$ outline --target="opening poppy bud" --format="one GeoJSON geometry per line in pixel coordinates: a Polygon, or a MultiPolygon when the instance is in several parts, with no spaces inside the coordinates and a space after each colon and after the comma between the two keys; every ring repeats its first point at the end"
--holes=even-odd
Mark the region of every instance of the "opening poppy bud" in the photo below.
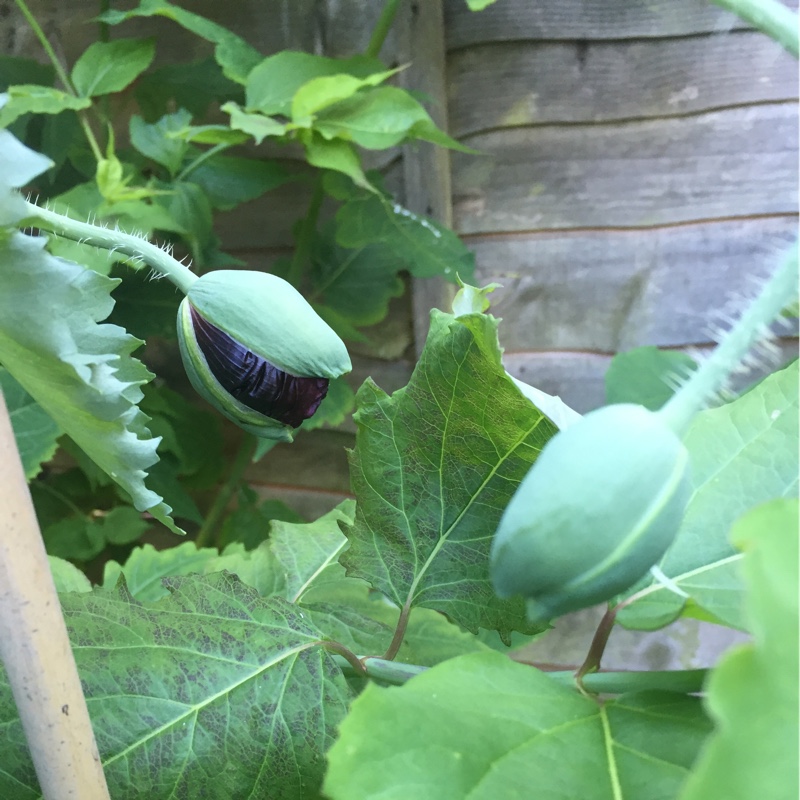
{"type": "Polygon", "coordinates": [[[275,275],[249,271],[219,270],[204,275],[192,284],[178,311],[178,339],[184,365],[194,389],[223,414],[245,430],[263,438],[292,441],[293,430],[314,414],[327,393],[329,380],[352,370],[345,344],[290,284],[275,275]]]}
{"type": "Polygon", "coordinates": [[[523,595],[527,600],[528,617],[539,622],[608,600],[639,581],[669,548],[682,521],[690,492],[687,449],[659,415],[635,404],[621,404],[598,409],[551,439],[519,486],[500,521],[491,552],[491,578],[499,596],[523,595]]]}

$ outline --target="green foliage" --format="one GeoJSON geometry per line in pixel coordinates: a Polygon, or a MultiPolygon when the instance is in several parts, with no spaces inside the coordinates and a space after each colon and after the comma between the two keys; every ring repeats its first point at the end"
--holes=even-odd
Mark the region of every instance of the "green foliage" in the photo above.
{"type": "MultiPolygon", "coordinates": [[[[470,288],[475,259],[452,231],[399,205],[362,163],[361,149],[386,149],[420,140],[465,150],[436,127],[418,97],[393,84],[396,71],[376,58],[398,3],[388,1],[366,54],[342,60],[287,50],[266,57],[227,29],[165,0],[143,0],[134,9],[105,11],[100,20],[114,26],[142,16],[171,21],[212,44],[214,57],[155,67],[153,40],[122,38],[92,44],[53,89],[55,69],[0,56],[0,173],[0,378],[56,581],[112,797],[317,797],[359,797],[552,797],[620,799],[779,796],[791,791],[797,748],[797,505],[780,500],[736,521],[756,504],[797,494],[798,376],[796,362],[721,408],[699,413],[684,439],[692,460],[692,498],[676,539],[656,569],[618,601],[606,619],[649,630],[688,614],[753,632],[753,643],[727,656],[709,680],[706,718],[697,671],[596,673],[601,655],[595,642],[579,675],[541,672],[510,651],[549,627],[528,621],[522,597],[500,599],[490,582],[490,547],[508,504],[555,431],[583,424],[561,401],[511,378],[502,366],[497,320],[487,314],[490,287],[470,288]],[[462,286],[452,314],[434,310],[428,340],[408,385],[390,396],[369,379],[355,395],[343,377],[331,381],[325,401],[298,431],[341,425],[356,405],[351,498],[313,522],[248,487],[243,477],[250,461],[273,456],[271,440],[257,448],[187,389],[176,347],[176,309],[197,278],[176,261],[189,255],[197,272],[241,264],[221,250],[213,218],[293,182],[312,184],[310,207],[295,227],[296,250],[270,268],[306,296],[308,320],[323,319],[340,337],[367,342],[411,277],[440,277],[462,286]],[[162,525],[177,529],[175,518],[198,538],[173,547],[162,525]],[[24,201],[30,191],[49,211],[24,201]],[[145,338],[142,363],[131,356],[145,338]]],[[[607,378],[609,402],[639,403],[655,411],[671,398],[670,380],[694,367],[685,356],[643,348],[615,358],[607,378]]],[[[8,681],[0,670],[0,797],[41,796],[8,681]]],[[[574,558],[591,558],[590,546],[558,556],[572,520],[552,515],[553,531],[535,562],[543,584],[574,558]]],[[[631,451],[650,435],[623,430],[592,455],[601,470],[631,451]]],[[[271,318],[269,345],[302,362],[298,332],[271,318]]],[[[260,303],[246,290],[236,302],[262,338],[274,296],[260,303]]],[[[582,484],[569,489],[569,508],[585,505],[592,493],[582,484]]],[[[625,497],[608,504],[623,512],[633,506],[625,497]]],[[[577,476],[574,451],[564,461],[577,476]]],[[[568,485],[550,476],[556,493],[568,485]]]]}
{"type": "Polygon", "coordinates": [[[798,689],[800,643],[798,639],[798,527],[800,523],[797,501],[783,500],[759,506],[738,521],[730,534],[734,544],[743,550],[742,571],[748,592],[745,613],[748,629],[753,635],[753,642],[726,654],[720,662],[707,687],[707,703],[710,714],[718,722],[718,731],[709,741],[695,772],[680,796],[681,800],[699,800],[713,796],[723,796],[732,800],[748,800],[753,797],[774,800],[793,798],[798,794],[798,707],[800,700],[798,689]]]}
{"type": "Polygon", "coordinates": [[[329,756],[330,765],[323,789],[331,798],[374,797],[450,800],[524,796],[646,800],[675,796],[710,728],[697,699],[665,692],[629,694],[602,705],[552,681],[545,673],[515,663],[495,652],[457,657],[434,668],[400,688],[381,688],[371,684],[353,703],[329,756]]]}

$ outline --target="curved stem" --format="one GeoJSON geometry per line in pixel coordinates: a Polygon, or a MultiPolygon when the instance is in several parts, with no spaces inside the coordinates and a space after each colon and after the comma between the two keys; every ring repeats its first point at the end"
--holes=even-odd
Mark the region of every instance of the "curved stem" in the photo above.
{"type": "Polygon", "coordinates": [[[244,472],[253,459],[257,442],[254,436],[245,435],[240,445],[225,482],[220,488],[213,502],[195,539],[197,549],[208,546],[230,501],[241,482],[244,472]]]}
{"type": "Polygon", "coordinates": [[[800,53],[800,46],[798,32],[798,15],[777,0],[714,0],[715,3],[729,10],[761,31],[780,44],[789,52],[797,58],[800,53]]]}
{"type": "Polygon", "coordinates": [[[177,182],[183,180],[207,160],[217,154],[231,147],[231,143],[222,142],[200,154],[196,159],[188,164],[178,175],[175,179],[177,182]]]}
{"type": "MultiPolygon", "coordinates": [[[[60,80],[69,94],[78,96],[65,69],[61,63],[38,22],[28,8],[24,0],[15,0],[16,4],[27,21],[51,62],[60,80]]],[[[83,130],[96,161],[100,162],[103,158],[101,150],[85,116],[82,112],[77,112],[79,122],[83,130]]]]}
{"type": "Polygon", "coordinates": [[[369,57],[377,58],[393,23],[399,7],[399,0],[387,0],[382,10],[364,54],[369,57]]]}
{"type": "Polygon", "coordinates": [[[179,262],[158,246],[142,238],[116,230],[109,229],[76,220],[28,202],[27,207],[30,217],[35,219],[35,226],[43,230],[49,231],[73,240],[114,251],[118,251],[141,260],[158,272],[166,277],[185,294],[198,278],[187,267],[179,262]]]}
{"type": "Polygon", "coordinates": [[[616,620],[617,607],[613,607],[609,604],[606,611],[597,628],[585,660],[575,675],[576,681],[581,685],[586,675],[598,671],[609,638],[616,620]]]}
{"type": "Polygon", "coordinates": [[[326,650],[336,654],[347,663],[347,665],[361,677],[365,677],[367,674],[363,662],[351,651],[343,645],[337,642],[331,641],[322,641],[318,643],[326,650]]]}
{"type": "Polygon", "coordinates": [[[391,661],[397,654],[403,641],[406,630],[411,609],[411,593],[409,593],[409,597],[401,610],[393,638],[386,652],[383,657],[384,660],[391,661]]]}
{"type": "Polygon", "coordinates": [[[321,207],[324,197],[324,193],[321,174],[316,177],[312,196],[307,213],[301,224],[298,232],[297,243],[286,279],[295,289],[300,287],[306,265],[310,258],[314,236],[321,207]]]}

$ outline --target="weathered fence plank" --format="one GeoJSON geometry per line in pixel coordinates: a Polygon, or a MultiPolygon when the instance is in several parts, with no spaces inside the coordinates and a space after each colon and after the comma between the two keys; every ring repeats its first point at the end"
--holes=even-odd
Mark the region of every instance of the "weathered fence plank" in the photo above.
{"type": "Polygon", "coordinates": [[[789,103],[715,111],[692,117],[617,123],[508,129],[470,137],[465,141],[486,155],[452,154],[455,229],[464,233],[595,227],[639,227],[733,216],[793,213],[797,210],[797,104],[789,103]]]}
{"type": "Polygon", "coordinates": [[[694,224],[640,231],[596,230],[472,238],[468,244],[476,253],[479,283],[499,282],[503,286],[491,295],[493,314],[503,318],[502,341],[508,350],[590,350],[611,353],[644,344],[672,347],[706,343],[714,311],[724,308],[731,297],[753,297],[752,277],[768,274],[780,253],[796,238],[797,219],[788,217],[694,224]]]}
{"type": "MultiPolygon", "coordinates": [[[[478,13],[469,12],[464,0],[445,0],[445,14],[448,50],[492,41],[539,40],[586,40],[661,37],[723,32],[748,27],[735,16],[704,0],[604,0],[600,3],[582,0],[502,0],[478,13]]],[[[797,8],[797,2],[785,2],[789,7],[797,8]]]]}
{"type": "Polygon", "coordinates": [[[504,44],[478,45],[452,53],[448,62],[450,131],[458,137],[489,129],[546,123],[606,121],[667,116],[737,105],[797,99],[797,61],[761,33],[742,31],[732,34],[708,37],[700,47],[695,38],[637,40],[625,42],[592,42],[586,45],[569,42],[512,42],[504,44]]]}

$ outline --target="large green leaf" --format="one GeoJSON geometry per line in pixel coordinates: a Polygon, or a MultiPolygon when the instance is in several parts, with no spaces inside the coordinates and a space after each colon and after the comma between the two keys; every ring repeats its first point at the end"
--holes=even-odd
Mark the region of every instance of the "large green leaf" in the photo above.
{"type": "Polygon", "coordinates": [[[53,457],[57,448],[57,439],[60,434],[58,426],[42,407],[31,397],[6,369],[0,367],[0,391],[4,397],[10,418],[26,479],[30,480],[40,472],[42,463],[53,457]]]}
{"type": "Polygon", "coordinates": [[[64,92],[51,87],[35,85],[17,85],[8,87],[7,100],[0,111],[0,128],[5,128],[21,116],[28,113],[39,114],[59,114],[65,110],[78,110],[91,106],[91,101],[86,98],[78,98],[64,92]]]}
{"type": "Polygon", "coordinates": [[[294,177],[281,162],[265,161],[248,158],[217,156],[207,160],[191,173],[190,181],[199,185],[205,191],[212,206],[218,209],[229,210],[242,203],[256,198],[294,179],[294,177]]]}
{"type": "Polygon", "coordinates": [[[135,17],[161,16],[170,19],[196,35],[215,44],[214,58],[222,68],[224,75],[231,80],[243,84],[252,68],[261,61],[262,56],[244,40],[225,28],[196,14],[163,0],[142,0],[136,8],[127,11],[109,10],[99,16],[98,20],[114,25],[135,17]]]}
{"type": "MultiPolygon", "coordinates": [[[[220,574],[204,578],[180,578],[169,581],[170,596],[153,605],[140,605],[123,588],[62,595],[62,603],[111,795],[116,799],[196,797],[224,800],[240,797],[317,798],[325,763],[323,757],[345,712],[348,690],[339,670],[317,644],[320,635],[296,608],[280,598],[265,599],[232,576],[220,574]]],[[[22,800],[38,796],[23,734],[7,682],[0,685],[0,796],[22,800]]]]}
{"type": "Polygon", "coordinates": [[[335,229],[329,226],[317,241],[314,249],[311,276],[313,291],[311,296],[312,302],[322,301],[326,306],[343,315],[355,326],[364,326],[376,324],[386,316],[390,299],[402,295],[404,284],[398,273],[404,266],[389,248],[384,247],[382,241],[352,249],[341,248],[334,240],[335,229]]]}
{"type": "MultiPolygon", "coordinates": [[[[738,565],[741,555],[731,546],[728,537],[731,526],[736,519],[753,506],[775,498],[796,496],[798,488],[798,365],[795,363],[769,377],[745,394],[727,405],[698,414],[684,440],[690,454],[690,467],[694,491],[676,539],[659,564],[662,572],[690,596],[687,613],[698,613],[697,606],[719,621],[735,627],[745,626],[741,615],[743,591],[738,565]]],[[[620,613],[619,620],[628,627],[651,629],[667,624],[676,618],[684,608],[685,600],[655,579],[649,578],[630,593],[642,592],[642,598],[620,613]]]]}
{"type": "Polygon", "coordinates": [[[710,728],[698,699],[665,692],[636,693],[602,704],[556,683],[538,670],[515,663],[499,653],[483,653],[454,659],[431,669],[398,688],[379,688],[373,683],[355,701],[330,752],[324,790],[334,800],[372,797],[424,800],[494,800],[513,797],[555,800],[661,800],[675,796],[710,728]]]}
{"type": "Polygon", "coordinates": [[[689,781],[680,800],[705,800],[714,796],[729,800],[789,800],[798,796],[798,717],[800,666],[798,662],[800,615],[798,611],[798,526],[800,522],[797,501],[782,500],[760,506],[736,523],[731,540],[745,551],[742,568],[747,589],[746,614],[754,638],[752,642],[726,654],[712,675],[707,688],[707,706],[718,727],[689,781]]]}
{"type": "Polygon", "coordinates": [[[71,77],[76,90],[83,97],[97,96],[120,91],[129,85],[150,66],[155,54],[155,41],[151,39],[118,39],[108,42],[95,42],[89,46],[74,65],[71,77]]]}
{"type": "Polygon", "coordinates": [[[5,290],[0,295],[0,360],[26,390],[89,457],[129,493],[137,510],[148,512],[177,532],[163,499],[145,486],[146,470],[157,461],[156,448],[159,440],[151,439],[144,416],[136,406],[142,396],[141,386],[152,377],[143,365],[129,355],[141,342],[115,326],[97,323],[110,313],[113,303],[110,293],[117,282],[70,262],[50,256],[44,249],[46,239],[15,233],[0,244],[0,279],[5,290]]]}
{"type": "Polygon", "coordinates": [[[350,574],[365,579],[399,606],[422,606],[442,611],[458,624],[475,633],[481,627],[498,630],[505,641],[513,630],[535,632],[526,619],[522,599],[500,600],[489,582],[488,564],[490,543],[503,511],[516,488],[556,429],[519,391],[503,369],[495,319],[479,313],[458,317],[434,310],[424,351],[408,385],[389,397],[369,379],[357,393],[357,440],[350,459],[352,484],[358,503],[355,525],[349,530],[350,548],[341,559],[350,574]]]}
{"type": "MultiPolygon", "coordinates": [[[[386,198],[370,192],[354,190],[344,195],[338,185],[333,191],[344,203],[336,215],[336,241],[343,247],[356,249],[376,243],[397,259],[398,264],[418,278],[440,275],[453,283],[458,275],[465,282],[473,281],[474,256],[464,245],[455,233],[432,220],[416,214],[386,198]]],[[[325,186],[330,189],[332,184],[328,181],[325,186]]]]}

